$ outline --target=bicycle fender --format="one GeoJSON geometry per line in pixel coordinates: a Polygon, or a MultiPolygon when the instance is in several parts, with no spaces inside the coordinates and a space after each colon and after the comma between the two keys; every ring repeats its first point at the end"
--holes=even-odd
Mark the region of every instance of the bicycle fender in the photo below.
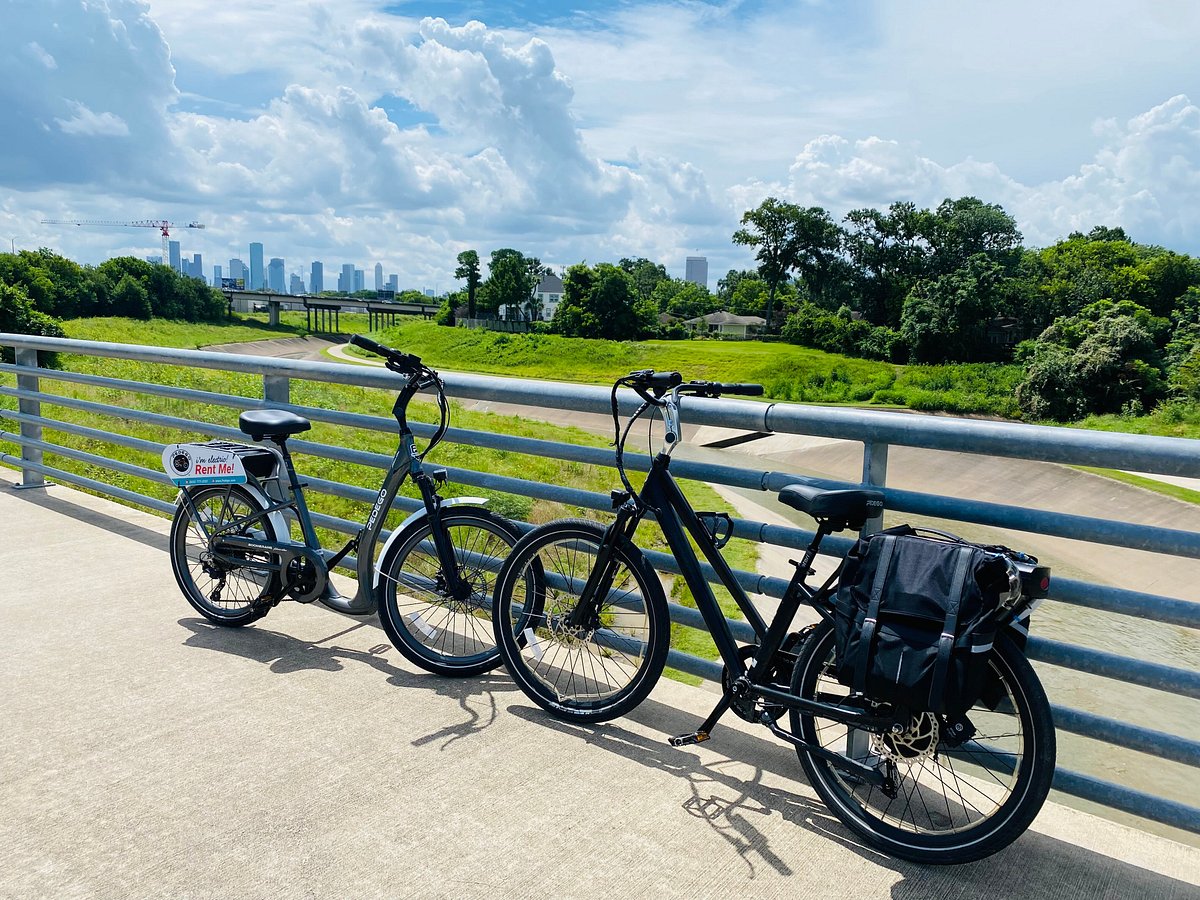
{"type": "MultiPolygon", "coordinates": [[[[251,495],[261,509],[268,509],[272,504],[263,490],[255,481],[252,480],[238,486],[251,495]]],[[[266,514],[281,541],[291,534],[288,522],[280,510],[266,514]]],[[[184,495],[187,489],[181,489],[176,498],[176,506],[182,506],[184,502],[184,495]]]]}
{"type": "MultiPolygon", "coordinates": [[[[377,588],[380,583],[382,572],[382,565],[392,547],[408,529],[420,520],[428,516],[428,510],[422,507],[411,514],[391,533],[384,545],[374,568],[373,586],[377,588]]],[[[490,502],[488,498],[462,496],[446,499],[441,502],[442,508],[460,505],[485,506],[490,502]]]]}

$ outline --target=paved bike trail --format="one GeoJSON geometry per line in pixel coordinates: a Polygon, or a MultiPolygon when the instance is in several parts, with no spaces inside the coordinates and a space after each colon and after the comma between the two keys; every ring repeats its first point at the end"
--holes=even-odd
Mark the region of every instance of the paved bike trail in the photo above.
{"type": "Polygon", "coordinates": [[[15,491],[16,473],[0,468],[0,827],[0,897],[318,896],[389,897],[684,897],[1191,898],[1200,895],[1200,850],[1051,803],[1014,847],[987,861],[944,870],[893,861],[859,846],[814,797],[789,749],[742,725],[720,726],[712,743],[679,751],[666,746],[666,736],[692,728],[714,698],[706,692],[665,681],[633,716],[595,727],[562,726],[531,706],[502,672],[476,679],[445,680],[414,670],[390,647],[376,625],[289,602],[250,629],[216,629],[184,603],[170,576],[165,520],[64,488],[15,491]]]}

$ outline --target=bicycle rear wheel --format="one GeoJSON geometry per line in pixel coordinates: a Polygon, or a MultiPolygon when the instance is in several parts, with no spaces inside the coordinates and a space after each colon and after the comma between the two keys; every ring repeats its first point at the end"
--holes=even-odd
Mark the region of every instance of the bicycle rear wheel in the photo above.
{"type": "Polygon", "coordinates": [[[646,697],[663,671],[667,653],[670,627],[665,595],[655,572],[636,548],[625,544],[614,549],[611,585],[595,618],[580,626],[568,621],[593,570],[605,531],[600,525],[586,520],[562,520],[535,529],[519,541],[501,573],[496,592],[493,623],[497,646],[512,677],[531,700],[561,719],[578,722],[598,722],[618,717],[633,709],[646,697]]]}
{"type": "MultiPolygon", "coordinates": [[[[963,863],[986,857],[1008,845],[1027,829],[1046,799],[1052,780],[1056,753],[1054,729],[1048,702],[1034,671],[1020,650],[1009,639],[998,635],[989,664],[990,687],[966,716],[976,733],[956,747],[945,739],[944,720],[930,713],[914,715],[907,730],[898,734],[873,735],[834,721],[791,711],[791,730],[806,741],[868,765],[889,767],[896,786],[893,796],[799,747],[797,753],[813,788],[837,818],[869,844],[891,855],[923,863],[944,864],[963,863]]],[[[834,632],[831,623],[822,622],[802,647],[793,673],[792,692],[806,699],[838,704],[849,699],[850,690],[838,682],[834,673],[834,632]]]]}
{"type": "Polygon", "coordinates": [[[446,574],[433,540],[430,519],[421,519],[399,538],[380,563],[380,579],[377,598],[381,623],[393,644],[410,661],[427,670],[445,676],[462,677],[484,673],[500,664],[491,626],[492,597],[497,576],[519,535],[509,521],[477,507],[450,508],[440,516],[453,550],[457,574],[467,593],[457,597],[451,594],[446,574]]]}
{"type": "Polygon", "coordinates": [[[236,555],[242,561],[236,564],[214,558],[208,536],[244,518],[238,528],[227,533],[273,542],[277,540],[275,529],[255,498],[240,486],[193,488],[190,492],[191,505],[184,501],[177,509],[171,526],[170,543],[172,569],[178,584],[188,602],[207,619],[221,626],[238,627],[255,622],[269,611],[271,598],[279,588],[278,574],[266,567],[272,562],[270,553],[255,551],[239,551],[236,555]]]}

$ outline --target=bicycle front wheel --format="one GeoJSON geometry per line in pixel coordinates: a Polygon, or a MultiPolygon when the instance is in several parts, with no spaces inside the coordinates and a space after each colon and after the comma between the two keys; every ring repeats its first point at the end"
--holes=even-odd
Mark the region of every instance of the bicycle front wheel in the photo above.
{"type": "Polygon", "coordinates": [[[490,620],[495,581],[519,536],[514,526],[506,520],[478,507],[448,509],[440,518],[453,552],[453,563],[461,586],[457,596],[451,589],[447,565],[439,558],[428,517],[420,520],[398,539],[381,562],[378,604],[381,623],[395,647],[411,662],[429,671],[445,676],[464,677],[488,671],[500,663],[490,620]]]}
{"type": "Polygon", "coordinates": [[[669,642],[669,614],[659,577],[636,548],[626,544],[613,549],[609,585],[599,606],[581,623],[574,622],[571,615],[595,566],[605,531],[600,525],[586,520],[563,520],[536,528],[519,541],[499,577],[493,622],[496,642],[507,669],[528,698],[561,719],[578,722],[598,722],[618,717],[633,709],[649,694],[664,668],[669,642]]]}
{"type": "MultiPolygon", "coordinates": [[[[989,664],[988,687],[966,717],[975,730],[969,739],[957,743],[946,739],[945,720],[931,713],[915,714],[903,733],[873,734],[797,711],[791,711],[792,732],[823,749],[890,772],[896,788],[888,793],[800,747],[797,751],[810,783],[833,813],[867,843],[891,855],[923,863],[948,864],[971,862],[999,851],[1026,830],[1045,801],[1053,776],[1056,748],[1053,724],[1047,698],[1028,660],[1005,636],[997,636],[989,664]]],[[[838,682],[834,673],[834,632],[831,623],[822,622],[803,645],[794,670],[791,691],[803,698],[837,705],[848,701],[850,690],[838,682]]]]}
{"type": "Polygon", "coordinates": [[[237,627],[252,623],[269,612],[271,598],[280,587],[277,573],[268,567],[273,561],[270,552],[249,550],[223,554],[221,559],[215,558],[209,536],[219,532],[273,542],[277,540],[275,529],[255,498],[240,486],[194,488],[189,491],[190,504],[185,500],[177,509],[171,526],[170,543],[172,569],[178,584],[189,603],[206,618],[219,625],[237,627]],[[234,530],[224,531],[235,523],[239,523],[234,530]]]}

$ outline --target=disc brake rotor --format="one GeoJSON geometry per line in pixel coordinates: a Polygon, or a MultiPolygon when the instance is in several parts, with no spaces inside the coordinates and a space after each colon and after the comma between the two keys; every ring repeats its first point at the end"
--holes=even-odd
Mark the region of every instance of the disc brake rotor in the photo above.
{"type": "Polygon", "coordinates": [[[913,763],[933,757],[937,749],[939,740],[939,726],[936,716],[932,713],[926,712],[913,716],[910,720],[908,728],[899,733],[874,734],[871,738],[871,749],[875,755],[896,762],[913,763]]]}

